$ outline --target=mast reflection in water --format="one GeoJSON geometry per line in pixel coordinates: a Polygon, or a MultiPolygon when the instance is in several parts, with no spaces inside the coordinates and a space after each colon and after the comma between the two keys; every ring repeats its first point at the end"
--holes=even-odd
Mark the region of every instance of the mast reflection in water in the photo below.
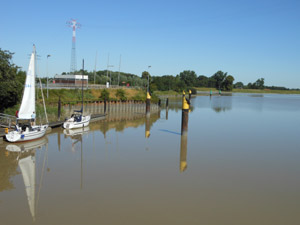
{"type": "Polygon", "coordinates": [[[48,148],[48,140],[47,136],[42,138],[34,141],[17,144],[10,144],[6,146],[7,154],[15,154],[23,179],[29,208],[33,221],[37,220],[36,219],[37,206],[39,201],[39,196],[42,186],[46,163],[48,148]],[[46,145],[46,151],[44,151],[44,157],[42,169],[41,173],[41,177],[39,179],[38,191],[36,194],[36,151],[41,149],[41,152],[46,145]]]}

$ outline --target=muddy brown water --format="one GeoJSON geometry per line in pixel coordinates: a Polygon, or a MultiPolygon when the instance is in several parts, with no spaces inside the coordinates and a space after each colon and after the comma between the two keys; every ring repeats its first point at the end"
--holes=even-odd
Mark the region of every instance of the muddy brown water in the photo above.
{"type": "Polygon", "coordinates": [[[299,211],[300,207],[300,95],[261,95],[235,94],[231,96],[199,96],[192,99],[193,110],[189,114],[188,134],[185,138],[180,135],[181,125],[181,99],[170,101],[168,111],[163,107],[160,112],[153,112],[150,118],[146,118],[141,112],[111,115],[110,120],[92,123],[86,128],[67,132],[60,128],[54,129],[45,137],[36,141],[17,145],[5,143],[0,144],[0,224],[164,224],[231,224],[262,224],[267,225],[300,224],[299,211]]]}

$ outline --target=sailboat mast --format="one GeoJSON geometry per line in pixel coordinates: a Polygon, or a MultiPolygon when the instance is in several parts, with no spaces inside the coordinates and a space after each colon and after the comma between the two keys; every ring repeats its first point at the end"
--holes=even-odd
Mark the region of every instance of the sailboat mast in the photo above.
{"type": "Polygon", "coordinates": [[[48,118],[47,115],[46,107],[44,98],[42,85],[40,77],[39,80],[41,92],[43,103],[45,115],[47,124],[49,124],[48,118]]]}
{"type": "Polygon", "coordinates": [[[82,67],[82,115],[83,113],[83,87],[84,73],[84,60],[83,58],[82,67]]]}
{"type": "Polygon", "coordinates": [[[94,86],[95,84],[96,70],[97,58],[97,50],[96,52],[95,64],[94,73],[94,86]]]}

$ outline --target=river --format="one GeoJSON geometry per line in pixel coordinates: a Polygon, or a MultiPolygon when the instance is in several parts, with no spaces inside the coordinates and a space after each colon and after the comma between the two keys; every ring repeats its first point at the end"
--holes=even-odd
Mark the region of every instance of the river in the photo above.
{"type": "Polygon", "coordinates": [[[234,94],[230,96],[198,96],[192,98],[187,137],[181,137],[181,99],[170,100],[168,109],[163,105],[160,111],[152,112],[150,118],[145,117],[143,112],[133,112],[132,116],[109,119],[92,123],[87,128],[68,131],[56,127],[45,137],[36,141],[15,145],[3,142],[0,147],[0,224],[8,225],[13,224],[122,224],[166,224],[245,225],[262,224],[267,225],[300,224],[299,212],[300,204],[300,95],[242,94],[234,94]]]}

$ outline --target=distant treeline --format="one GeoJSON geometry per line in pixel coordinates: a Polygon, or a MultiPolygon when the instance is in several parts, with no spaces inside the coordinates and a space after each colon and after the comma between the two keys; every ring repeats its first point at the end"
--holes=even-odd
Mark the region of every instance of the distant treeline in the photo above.
{"type": "MultiPolygon", "coordinates": [[[[92,84],[106,84],[106,82],[108,82],[112,85],[116,85],[125,86],[128,84],[130,86],[137,86],[142,87],[147,85],[147,80],[141,78],[141,77],[134,74],[122,72],[118,72],[106,70],[98,71],[94,72],[92,71],[90,72],[85,70],[83,75],[88,75],[89,83],[92,84]]],[[[75,74],[82,74],[82,70],[78,71],[76,71],[75,74]]],[[[63,72],[62,75],[65,75],[70,73],[63,72]]]]}
{"type": "MultiPolygon", "coordinates": [[[[185,70],[177,75],[151,76],[146,70],[139,76],[135,74],[105,70],[95,72],[84,71],[84,75],[88,75],[90,84],[105,84],[109,81],[111,85],[146,87],[149,80],[150,87],[150,91],[156,91],[154,90],[164,91],[169,90],[180,91],[190,89],[194,91],[193,87],[199,87],[214,88],[226,91],[230,91],[234,88],[241,89],[260,89],[283,90],[291,90],[285,87],[267,86],[264,85],[264,78],[259,79],[253,83],[249,83],[245,85],[241,82],[234,83],[234,77],[226,72],[218,71],[209,77],[204,75],[197,75],[193,70],[185,70]]],[[[0,49],[0,112],[7,108],[11,107],[20,102],[25,80],[26,71],[21,71],[19,67],[12,62],[13,53],[7,50],[0,49]]],[[[82,74],[83,71],[76,71],[76,74],[82,74]]],[[[46,83],[46,78],[43,78],[41,82],[46,83]]],[[[291,89],[295,91],[300,89],[291,89]]],[[[68,74],[64,72],[63,74],[68,74]]]]}
{"type": "MultiPolygon", "coordinates": [[[[194,72],[196,71],[186,70],[175,76],[174,75],[152,76],[146,71],[143,72],[141,76],[129,73],[111,71],[107,70],[103,70],[95,72],[84,71],[84,75],[88,75],[90,84],[106,84],[106,82],[110,82],[113,85],[146,87],[148,82],[148,74],[149,76],[149,82],[151,91],[159,90],[160,91],[166,91],[173,90],[179,92],[183,90],[192,89],[195,87],[216,88],[225,91],[231,91],[233,88],[238,89],[258,89],[281,90],[300,90],[300,89],[290,89],[285,87],[275,86],[264,86],[264,78],[257,79],[255,82],[245,85],[241,82],[234,83],[235,78],[231,75],[222,71],[218,71],[210,77],[203,75],[196,76],[198,75],[194,72]]],[[[76,72],[76,74],[82,74],[82,70],[76,72]]],[[[70,74],[65,72],[64,71],[63,75],[70,74]]]]}
{"type": "MultiPolygon", "coordinates": [[[[149,82],[151,91],[159,90],[160,91],[170,90],[179,91],[185,90],[194,87],[209,87],[229,91],[233,89],[233,85],[234,77],[222,71],[218,71],[210,77],[207,77],[203,75],[198,76],[195,72],[190,70],[186,70],[175,76],[171,75],[157,76],[151,76],[146,70],[142,73],[141,77],[134,74],[127,73],[121,72],[117,72],[104,70],[102,71],[92,72],[84,71],[84,74],[89,76],[89,83],[102,84],[106,84],[106,82],[110,82],[113,85],[126,85],[135,86],[146,87],[149,79],[149,82]]],[[[74,72],[77,74],[82,74],[82,70],[74,72]]],[[[63,75],[68,73],[63,72],[63,75]]]]}

